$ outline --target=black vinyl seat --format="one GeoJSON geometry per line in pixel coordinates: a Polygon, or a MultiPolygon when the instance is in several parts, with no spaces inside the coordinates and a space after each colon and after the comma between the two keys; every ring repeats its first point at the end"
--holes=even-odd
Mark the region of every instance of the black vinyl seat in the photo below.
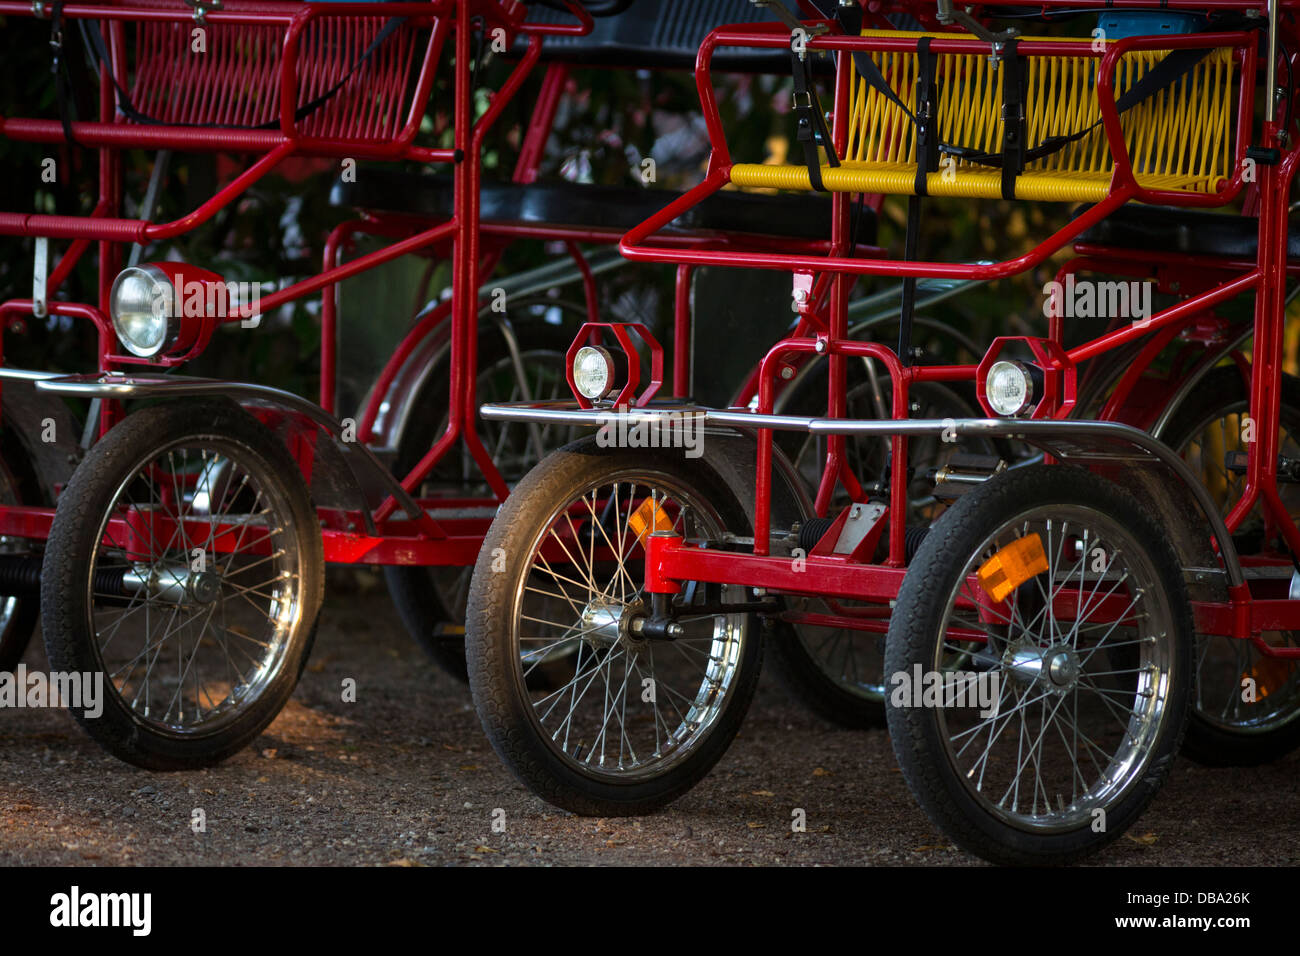
{"type": "MultiPolygon", "coordinates": [[[[519,223],[609,229],[624,233],[653,215],[683,194],[672,190],[550,182],[525,185],[513,183],[482,183],[480,191],[480,220],[489,223],[519,223]]],[[[830,238],[831,204],[827,197],[796,195],[762,195],[725,191],[716,193],[671,223],[664,233],[710,230],[816,240],[830,238]]],[[[450,218],[453,208],[452,179],[378,167],[365,169],[355,182],[336,181],[330,195],[331,205],[433,219],[450,218]]],[[[860,242],[874,243],[877,224],[869,209],[857,235],[860,242]]]]}
{"type": "MultiPolygon", "coordinates": [[[[1251,260],[1256,259],[1258,220],[1253,217],[1172,207],[1127,204],[1080,235],[1076,241],[1135,250],[1160,251],[1251,260]]],[[[1292,228],[1288,231],[1287,254],[1289,258],[1300,259],[1300,229],[1292,228]]]]}
{"type": "MultiPolygon", "coordinates": [[[[627,9],[615,15],[595,18],[593,31],[584,36],[548,36],[543,39],[542,59],[584,66],[660,70],[693,70],[700,43],[714,28],[726,24],[776,22],[776,18],[747,0],[633,0],[627,9]]],[[[723,47],[716,50],[712,68],[721,71],[790,73],[791,66],[789,50],[761,50],[723,47]]],[[[573,23],[573,16],[536,5],[529,11],[528,20],[534,23],[573,23]]],[[[520,54],[525,46],[521,43],[515,52],[520,54]]]]}

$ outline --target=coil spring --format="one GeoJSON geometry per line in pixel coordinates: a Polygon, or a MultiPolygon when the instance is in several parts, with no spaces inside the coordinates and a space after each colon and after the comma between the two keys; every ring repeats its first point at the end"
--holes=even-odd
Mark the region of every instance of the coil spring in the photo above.
{"type": "MultiPolygon", "coordinates": [[[[37,556],[11,555],[0,555],[0,595],[37,594],[41,584],[42,559],[37,556]]],[[[117,595],[128,597],[124,587],[125,568],[111,569],[97,569],[92,582],[93,591],[99,595],[117,595]]]]}
{"type": "MultiPolygon", "coordinates": [[[[807,520],[799,527],[798,538],[798,547],[808,554],[834,523],[834,518],[815,517],[807,520]]],[[[905,558],[910,562],[921,546],[930,530],[930,526],[909,526],[905,532],[905,558]]],[[[887,542],[882,537],[882,542],[887,548],[887,542]]]]}
{"type": "Polygon", "coordinates": [[[800,526],[798,536],[798,545],[806,554],[810,553],[818,542],[834,523],[836,519],[828,517],[815,517],[807,520],[800,526]]]}

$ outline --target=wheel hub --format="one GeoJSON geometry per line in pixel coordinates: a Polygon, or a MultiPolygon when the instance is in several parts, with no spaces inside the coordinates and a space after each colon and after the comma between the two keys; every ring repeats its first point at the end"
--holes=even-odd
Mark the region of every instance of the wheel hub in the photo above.
{"type": "Polygon", "coordinates": [[[596,600],[587,604],[581,615],[581,629],[583,638],[594,649],[608,649],[620,644],[629,649],[640,648],[647,640],[634,632],[633,621],[646,617],[646,610],[640,602],[628,604],[596,600]]]}
{"type": "Polygon", "coordinates": [[[217,599],[220,594],[221,580],[218,575],[210,571],[191,572],[187,584],[191,599],[199,603],[207,604],[217,599]]]}
{"type": "Polygon", "coordinates": [[[593,649],[612,647],[619,639],[622,606],[600,601],[594,601],[587,604],[582,612],[580,629],[583,637],[593,649]]]}
{"type": "Polygon", "coordinates": [[[1003,661],[1008,673],[1023,684],[1039,683],[1047,690],[1063,693],[1071,689],[1078,683],[1081,667],[1077,652],[1071,646],[1058,644],[1046,647],[1031,645],[1022,645],[1008,650],[1003,661]]]}

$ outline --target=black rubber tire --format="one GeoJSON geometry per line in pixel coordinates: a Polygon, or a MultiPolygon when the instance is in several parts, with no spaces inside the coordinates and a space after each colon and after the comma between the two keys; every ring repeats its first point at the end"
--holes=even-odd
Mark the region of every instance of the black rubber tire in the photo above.
{"type": "Polygon", "coordinates": [[[92,719],[75,709],[70,711],[83,728],[108,751],[128,763],[150,770],[189,770],[215,765],[243,749],[268,727],[290,698],[310,654],[324,587],[323,547],[316,513],[299,468],[277,436],[234,403],[195,399],[145,407],[127,416],[91,449],[62,494],[51,529],[43,565],[41,599],[43,637],[51,670],[73,672],[103,672],[104,666],[89,624],[91,617],[86,583],[96,549],[99,523],[121,485],[150,451],[176,441],[210,434],[239,440],[245,453],[260,458],[268,473],[279,478],[292,515],[303,583],[301,623],[291,635],[280,670],[244,714],[212,732],[181,735],[165,735],[139,719],[105,680],[102,716],[92,719]]]}
{"type": "Polygon", "coordinates": [[[770,666],[781,685],[803,705],[823,719],[847,729],[876,729],[886,726],[885,703],[855,695],[827,674],[812,657],[799,634],[793,626],[778,623],[767,641],[767,653],[770,666]]]}
{"type": "Polygon", "coordinates": [[[697,749],[661,776],[636,783],[596,781],[567,766],[541,738],[529,714],[530,703],[517,690],[518,653],[508,638],[514,583],[530,558],[516,542],[533,540],[556,505],[624,470],[654,468],[675,477],[714,507],[727,529],[745,535],[750,527],[741,504],[711,469],[692,459],[640,450],[598,448],[592,439],[582,439],[550,454],[516,486],[492,525],[474,570],[468,607],[466,646],[470,679],[476,710],[494,750],[515,776],[542,799],[558,807],[584,816],[626,816],[648,813],[670,803],[701,780],[725,752],[738,731],[757,687],[763,647],[757,620],[750,614],[736,673],[716,723],[697,749]],[[493,573],[494,556],[505,554],[505,572],[493,573]]]}
{"type": "MultiPolygon", "coordinates": [[[[385,582],[399,617],[408,632],[430,658],[451,676],[462,682],[468,682],[463,633],[464,608],[447,606],[433,580],[433,568],[389,565],[384,567],[385,582]]],[[[424,412],[403,434],[399,444],[395,473],[404,477],[428,450],[436,439],[448,407],[447,377],[445,364],[427,378],[414,404],[424,412]]],[[[572,333],[567,328],[540,322],[528,322],[514,327],[521,353],[556,350],[563,356],[572,340],[572,333]]],[[[509,356],[507,344],[494,326],[482,326],[479,334],[480,368],[487,368],[509,356]]]]}
{"type": "MultiPolygon", "coordinates": [[[[1231,731],[1207,721],[1193,705],[1183,751],[1185,755],[1203,765],[1217,767],[1262,765],[1278,759],[1300,747],[1300,708],[1288,722],[1268,731],[1249,733],[1231,731]]],[[[1226,415],[1245,413],[1249,408],[1249,388],[1239,369],[1233,365],[1213,369],[1201,382],[1170,420],[1161,437],[1173,450],[1181,449],[1203,422],[1226,415]]],[[[1300,440],[1300,379],[1284,374],[1281,381],[1281,415],[1291,434],[1300,440]]]]}
{"type": "Polygon", "coordinates": [[[1191,684],[1192,615],[1178,560],[1161,528],[1132,495],[1113,484],[1076,467],[1038,465],[1008,471],[962,496],[926,538],[912,563],[900,590],[887,639],[886,674],[909,673],[918,661],[926,661],[947,612],[946,603],[973,552],[999,527],[1030,508],[1084,502],[1130,528],[1136,540],[1147,542],[1148,557],[1166,589],[1174,621],[1175,651],[1168,708],[1144,777],[1115,805],[1107,808],[1105,832],[1094,833],[1090,827],[1049,835],[1032,835],[992,817],[968,793],[948,759],[933,709],[887,705],[887,715],[893,750],[909,788],[932,823],[964,849],[988,861],[1004,865],[1065,864],[1094,853],[1119,837],[1138,817],[1156,793],[1177,756],[1187,721],[1191,684]]]}
{"type": "MultiPolygon", "coordinates": [[[[0,672],[12,672],[24,655],[39,618],[40,605],[37,594],[16,595],[12,615],[0,632],[0,672]]],[[[0,431],[0,469],[18,504],[33,505],[42,503],[39,483],[20,441],[9,426],[0,431]]],[[[5,601],[8,597],[0,594],[0,601],[5,601]]]]}

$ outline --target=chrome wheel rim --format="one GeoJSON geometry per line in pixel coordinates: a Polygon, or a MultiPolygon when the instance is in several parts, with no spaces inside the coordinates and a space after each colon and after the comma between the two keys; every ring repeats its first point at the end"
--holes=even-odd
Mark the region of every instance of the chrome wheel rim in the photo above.
{"type": "MultiPolygon", "coordinates": [[[[510,636],[519,661],[514,680],[538,735],[568,766],[585,776],[607,782],[633,782],[662,776],[694,753],[716,724],[738,672],[747,631],[746,615],[691,615],[685,607],[679,619],[686,633],[672,642],[637,639],[630,621],[650,603],[641,593],[644,551],[631,516],[649,500],[650,512],[685,537],[716,537],[724,528],[715,510],[672,476],[640,469],[587,488],[552,511],[528,547],[529,562],[515,589],[510,636]],[[528,676],[541,660],[559,651],[573,656],[572,674],[554,689],[528,689],[528,676]]],[[[721,586],[723,600],[738,600],[739,587],[721,586]]]]}
{"type": "MultiPolygon", "coordinates": [[[[1251,641],[1222,637],[1197,635],[1194,707],[1199,717],[1210,725],[1235,734],[1262,735],[1289,725],[1300,718],[1300,668],[1295,661],[1266,656],[1251,641]],[[1246,679],[1253,681],[1254,701],[1246,700],[1246,679]]],[[[1260,636],[1272,646],[1294,648],[1300,645],[1296,632],[1266,632],[1260,636]]]]}
{"type": "Polygon", "coordinates": [[[226,435],[191,436],[154,450],[137,460],[116,489],[98,527],[86,593],[91,639],[108,688],[134,717],[155,732],[182,738],[217,732],[247,712],[281,671],[292,635],[303,619],[303,582],[290,502],[281,485],[259,456],[226,435]]]}
{"type": "Polygon", "coordinates": [[[1114,520],[1080,504],[1029,510],[987,537],[968,560],[948,598],[941,632],[927,666],[938,673],[976,669],[997,677],[997,714],[983,717],[976,708],[936,707],[938,730],[951,771],[986,813],[1017,829],[1039,833],[1072,831],[1095,823],[1097,809],[1110,807],[1140,782],[1166,718],[1175,650],[1172,613],[1156,572],[1140,543],[1114,520]],[[976,571],[1003,547],[1032,534],[1038,534],[1049,568],[1020,586],[999,606],[975,580],[976,571]],[[1077,588],[1085,613],[1109,607],[1109,617],[1090,623],[1087,613],[1075,620],[1059,620],[1053,611],[1058,597],[1077,588]]]}

